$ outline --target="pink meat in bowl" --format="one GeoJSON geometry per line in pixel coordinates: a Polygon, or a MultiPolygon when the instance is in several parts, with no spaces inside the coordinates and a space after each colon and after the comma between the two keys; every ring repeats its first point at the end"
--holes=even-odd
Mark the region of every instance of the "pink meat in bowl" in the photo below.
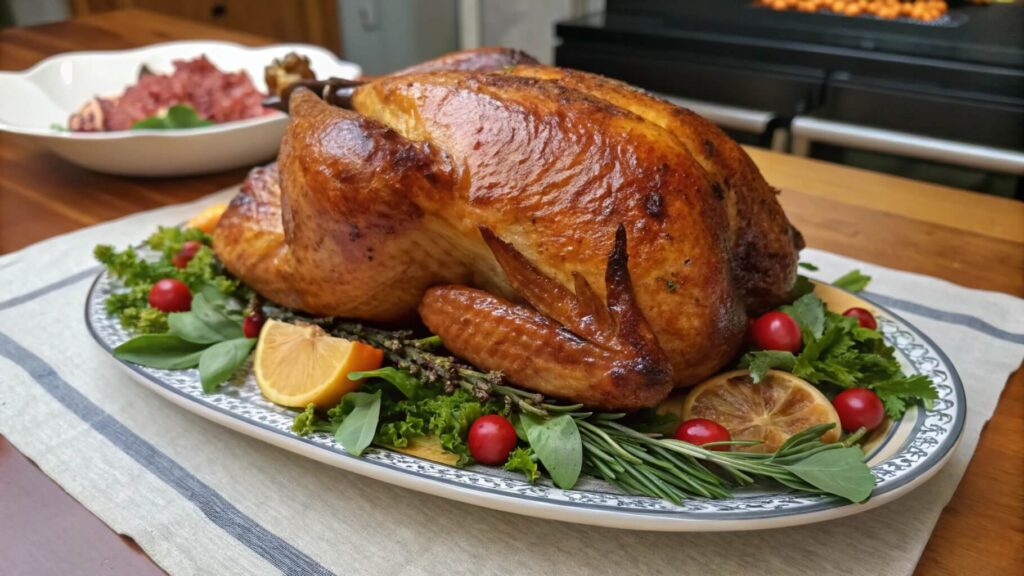
{"type": "Polygon", "coordinates": [[[218,124],[261,116],[273,112],[262,105],[265,95],[258,91],[245,71],[223,72],[202,55],[194,59],[173,61],[174,71],[170,74],[142,73],[137,83],[127,88],[121,96],[105,98],[99,97],[92,99],[70,117],[68,126],[71,131],[84,132],[100,132],[128,130],[137,122],[163,113],[172,106],[182,104],[191,106],[200,117],[218,124]]]}

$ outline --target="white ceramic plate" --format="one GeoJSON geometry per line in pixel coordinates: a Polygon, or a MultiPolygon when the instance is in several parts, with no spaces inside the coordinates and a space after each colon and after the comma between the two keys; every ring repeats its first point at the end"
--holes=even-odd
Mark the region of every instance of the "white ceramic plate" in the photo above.
{"type": "MultiPolygon", "coordinates": [[[[726,500],[690,500],[678,505],[659,499],[624,494],[603,481],[584,477],[574,490],[561,490],[546,480],[530,485],[520,476],[495,467],[475,466],[462,470],[379,447],[368,449],[361,458],[349,454],[326,432],[303,438],[290,431],[295,412],[269,403],[261,396],[249,366],[215,394],[204,395],[196,370],[170,371],[147,368],[117,361],[138,382],[179,406],[226,427],[296,453],[345,470],[418,491],[489,508],[548,519],[626,529],[668,531],[732,531],[776,528],[810,523],[848,516],[874,508],[908,493],[934,475],[950,458],[960,439],[966,412],[964,391],[953,365],[931,340],[910,324],[883,308],[834,287],[819,285],[815,291],[835,310],[857,305],[873,311],[885,340],[894,347],[906,372],[924,374],[933,379],[940,395],[932,410],[913,408],[866,446],[877,485],[867,503],[853,504],[835,497],[803,494],[774,485],[742,489],[726,500]]],[[[103,272],[94,283],[86,300],[85,315],[91,333],[106,353],[132,336],[104,311],[104,301],[119,285],[103,272]]]]}
{"type": "Polygon", "coordinates": [[[264,69],[273,59],[294,51],[309,58],[318,78],[336,77],[352,79],[362,74],[358,65],[340,60],[324,48],[302,44],[284,44],[255,48],[220,41],[184,41],[159,44],[133,50],[65,53],[48,58],[22,72],[0,72],[0,129],[37,140],[68,161],[96,171],[130,176],[179,176],[207,173],[260,163],[275,156],[288,120],[284,113],[276,113],[257,118],[188,130],[137,130],[97,133],[73,133],[53,129],[52,124],[66,125],[70,115],[92,97],[116,95],[135,82],[142,64],[159,73],[172,72],[172,61],[206,55],[222,72],[247,71],[257,89],[265,92],[264,69]]]}

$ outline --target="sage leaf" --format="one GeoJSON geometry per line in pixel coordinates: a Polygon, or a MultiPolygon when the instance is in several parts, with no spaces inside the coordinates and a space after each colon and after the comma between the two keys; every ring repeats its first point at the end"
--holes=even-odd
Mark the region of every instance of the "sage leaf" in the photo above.
{"type": "Polygon", "coordinates": [[[217,343],[205,349],[200,356],[198,363],[201,383],[205,393],[212,393],[238,369],[244,364],[256,341],[254,338],[238,338],[217,343]]]}
{"type": "Polygon", "coordinates": [[[409,372],[392,367],[384,367],[372,371],[352,372],[348,375],[349,380],[355,381],[366,378],[379,378],[384,380],[391,384],[403,394],[406,398],[414,400],[419,399],[425,394],[421,382],[416,377],[412,376],[409,372]]]}
{"type": "Polygon", "coordinates": [[[819,490],[844,498],[855,503],[863,502],[869,497],[874,487],[875,481],[870,469],[864,462],[864,454],[859,447],[850,447],[823,451],[784,467],[798,477],[819,490]]]}
{"type": "Polygon", "coordinates": [[[354,455],[359,456],[372,443],[378,425],[381,405],[381,393],[380,389],[372,394],[363,392],[351,392],[342,397],[342,403],[351,406],[351,410],[344,418],[335,434],[335,440],[343,446],[345,450],[354,455]]]}
{"type": "Polygon", "coordinates": [[[547,420],[532,414],[522,413],[519,418],[524,428],[530,445],[556,485],[564,489],[571,489],[577,482],[582,468],[583,450],[581,437],[576,422],[570,415],[564,414],[547,420]]]}
{"type": "Polygon", "coordinates": [[[240,323],[230,318],[217,306],[212,303],[202,291],[192,296],[191,311],[207,327],[221,336],[221,340],[227,340],[243,338],[243,333],[240,323]]]}
{"type": "Polygon", "coordinates": [[[185,340],[195,343],[202,344],[212,344],[225,340],[224,336],[217,331],[207,325],[193,312],[180,312],[169,314],[167,319],[170,332],[185,340]]]}
{"type": "Polygon", "coordinates": [[[521,441],[525,443],[529,442],[525,429],[520,417],[520,413],[513,413],[511,416],[511,422],[516,432],[517,438],[521,441]]]}
{"type": "Polygon", "coordinates": [[[174,334],[148,334],[135,337],[114,348],[113,352],[114,356],[122,360],[153,368],[172,370],[178,370],[196,367],[205,346],[185,340],[174,334]]]}

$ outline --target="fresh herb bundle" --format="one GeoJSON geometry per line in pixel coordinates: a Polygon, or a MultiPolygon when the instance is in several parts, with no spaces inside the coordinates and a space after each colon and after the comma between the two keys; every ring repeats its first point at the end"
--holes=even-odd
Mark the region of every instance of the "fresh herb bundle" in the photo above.
{"type": "Polygon", "coordinates": [[[94,256],[128,290],[109,295],[105,305],[108,314],[117,317],[124,328],[144,334],[162,333],[168,331],[167,314],[148,305],[148,297],[150,290],[157,281],[164,278],[173,278],[183,281],[194,294],[208,286],[223,295],[244,301],[249,298],[250,291],[236,280],[228,276],[210,248],[211,237],[196,228],[161,227],[144,242],[145,247],[157,253],[156,259],[131,247],[118,251],[108,245],[97,245],[94,250],[94,256]],[[184,268],[177,268],[172,262],[173,256],[179,252],[186,241],[200,241],[202,246],[184,268]]]}
{"type": "MultiPolygon", "coordinates": [[[[440,352],[438,338],[415,339],[410,332],[392,332],[352,323],[323,319],[314,321],[336,336],[359,340],[383,349],[391,366],[351,377],[373,377],[362,388],[383,399],[378,414],[380,427],[375,436],[361,435],[362,442],[351,447],[341,437],[353,412],[342,403],[327,412],[327,419],[320,418],[312,405],[297,417],[292,429],[301,435],[317,431],[331,432],[347,450],[361,453],[372,441],[385,446],[398,446],[391,430],[402,429],[405,442],[419,435],[435,433],[436,426],[423,423],[452,409],[422,412],[414,399],[425,390],[431,399],[450,393],[456,404],[476,404],[486,407],[480,412],[503,411],[511,417],[522,444],[511,453],[504,468],[521,472],[532,482],[539,478],[538,461],[557,486],[571,489],[584,472],[603,479],[630,493],[663,498],[677,503],[691,497],[728,497],[730,489],[767,478],[804,492],[833,494],[859,503],[868,497],[875,482],[859,448],[851,447],[861,434],[854,434],[844,443],[823,444],[819,437],[833,425],[817,426],[792,437],[774,455],[733,451],[721,452],[666,438],[655,432],[640,432],[636,423],[622,424],[626,415],[584,412],[579,404],[566,405],[502,384],[498,374],[480,372],[440,352]]],[[[462,464],[470,461],[463,445],[455,444],[462,464]]],[[[360,414],[358,428],[370,429],[364,414],[360,414]]],[[[466,427],[444,429],[459,430],[458,439],[464,438],[466,427]]],[[[296,319],[290,313],[283,313],[284,319],[296,319]]],[[[467,428],[473,420],[462,420],[467,428]]]]}
{"type": "Polygon", "coordinates": [[[921,402],[928,408],[938,396],[930,380],[922,375],[904,376],[892,346],[887,345],[878,331],[860,327],[856,319],[829,311],[820,298],[813,294],[807,294],[781,309],[796,321],[802,332],[803,348],[798,354],[782,351],[757,351],[748,353],[741,359],[740,366],[749,369],[753,380],[758,383],[770,368],[787,371],[816,385],[828,395],[833,396],[844,388],[867,388],[874,391],[882,401],[888,415],[895,420],[901,417],[910,403],[921,402]]]}
{"type": "MultiPolygon", "coordinates": [[[[331,319],[302,318],[280,309],[271,314],[283,320],[299,320],[320,325],[336,336],[362,341],[384,350],[389,366],[369,372],[353,373],[350,377],[367,379],[358,392],[351,392],[322,416],[312,405],[296,417],[293,428],[297,433],[328,432],[351,453],[360,454],[373,443],[402,449],[423,436],[433,438],[463,466],[471,461],[465,438],[471,423],[484,414],[504,413],[512,420],[521,443],[509,456],[504,468],[522,473],[531,482],[539,479],[541,465],[557,486],[572,489],[583,472],[601,478],[629,492],[678,502],[690,497],[727,497],[730,489],[767,478],[804,492],[833,494],[859,503],[868,497],[875,482],[859,448],[850,447],[861,435],[852,435],[843,443],[824,444],[819,438],[832,425],[818,426],[791,437],[774,455],[734,451],[720,452],[664,437],[656,431],[658,417],[585,412],[580,404],[565,404],[507,385],[499,373],[480,371],[444,353],[438,337],[416,338],[411,331],[388,331],[331,319]]],[[[225,274],[209,247],[209,237],[196,229],[160,228],[145,244],[160,256],[152,261],[131,248],[118,252],[108,246],[97,246],[95,255],[129,290],[109,296],[106,307],[126,328],[143,333],[114,350],[118,358],[167,370],[198,367],[204,391],[212,392],[244,364],[256,340],[241,336],[242,303],[249,299],[249,290],[225,274]],[[148,293],[157,279],[175,278],[187,283],[193,295],[190,312],[165,314],[148,306],[148,293]],[[184,268],[176,268],[170,260],[188,240],[198,240],[204,245],[184,268]]],[[[885,359],[887,347],[841,317],[830,313],[812,296],[801,297],[787,311],[821,343],[816,356],[803,359],[827,380],[837,372],[824,369],[827,360],[857,346],[834,346],[832,330],[853,339],[856,345],[871,343],[871,353],[885,359]]],[[[880,395],[889,390],[888,409],[907,396],[915,381],[894,379],[874,385],[880,395]]],[[[785,367],[789,359],[773,356],[751,357],[751,368],[785,367]]],[[[791,369],[795,371],[802,359],[794,355],[791,369]]]]}
{"type": "Polygon", "coordinates": [[[242,325],[244,304],[250,297],[250,291],[234,279],[228,277],[210,247],[210,237],[197,228],[161,227],[145,241],[144,246],[158,255],[142,254],[131,246],[119,252],[109,245],[97,245],[93,254],[127,290],[109,295],[105,303],[108,314],[118,317],[123,327],[140,334],[113,349],[114,355],[120,359],[149,367],[174,370],[198,368],[204,392],[213,392],[244,364],[256,341],[243,335],[242,325]],[[149,305],[149,293],[157,281],[166,278],[181,280],[187,285],[192,295],[189,311],[165,313],[149,305]],[[199,241],[202,245],[182,269],[175,266],[172,259],[188,241],[199,241]]]}
{"type": "Polygon", "coordinates": [[[418,437],[433,436],[438,439],[442,448],[458,457],[457,466],[463,466],[470,462],[470,455],[465,442],[465,436],[472,422],[482,415],[500,412],[503,405],[490,401],[482,401],[475,395],[460,388],[448,394],[442,387],[426,384],[403,371],[390,366],[373,371],[350,374],[351,379],[368,378],[358,392],[346,394],[340,403],[326,412],[326,418],[319,417],[313,404],[297,416],[292,430],[302,435],[317,431],[332,433],[349,452],[358,455],[372,443],[405,449],[418,437]],[[355,394],[375,397],[372,403],[364,398],[359,405],[348,401],[355,394]],[[360,434],[353,433],[357,427],[352,420],[359,421],[360,434]]]}
{"type": "Polygon", "coordinates": [[[114,356],[122,360],[153,368],[175,370],[198,368],[201,382],[204,392],[213,393],[243,365],[256,342],[256,338],[245,338],[242,328],[242,310],[240,302],[230,298],[210,286],[205,286],[199,291],[193,294],[190,311],[169,313],[166,317],[169,330],[164,333],[139,335],[121,344],[113,350],[114,356]]]}

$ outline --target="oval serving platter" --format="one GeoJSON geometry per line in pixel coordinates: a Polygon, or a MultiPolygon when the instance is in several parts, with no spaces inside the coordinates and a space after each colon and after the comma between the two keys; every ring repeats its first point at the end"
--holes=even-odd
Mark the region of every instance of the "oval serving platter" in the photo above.
{"type": "Polygon", "coordinates": [[[913,407],[866,446],[876,486],[869,501],[855,505],[838,498],[798,493],[779,486],[738,489],[732,498],[723,500],[692,499],[677,505],[660,499],[625,494],[603,481],[583,477],[573,490],[560,490],[545,479],[534,485],[500,468],[477,465],[460,469],[383,448],[369,448],[361,458],[347,453],[327,432],[301,437],[290,431],[295,412],[264,400],[248,366],[216,394],[203,394],[197,370],[169,371],[138,366],[113,359],[112,349],[132,336],[105,312],[104,301],[121,286],[104,271],[94,281],[86,300],[85,315],[91,334],[106,353],[137,381],[175,404],[223,426],[320,462],[402,487],[479,506],[541,518],[624,529],[664,531],[735,531],[777,528],[812,523],[847,516],[875,508],[904,495],[929,479],[948,461],[959,442],[967,411],[963,386],[950,360],[927,336],[895,314],[860,297],[828,285],[816,284],[816,293],[834,310],[860,305],[874,312],[884,339],[895,348],[905,371],[929,376],[940,394],[931,410],[913,407]]]}

